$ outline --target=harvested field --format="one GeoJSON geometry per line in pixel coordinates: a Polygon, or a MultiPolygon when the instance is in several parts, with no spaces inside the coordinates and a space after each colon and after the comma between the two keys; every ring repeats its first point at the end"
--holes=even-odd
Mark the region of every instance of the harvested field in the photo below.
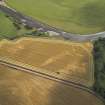
{"type": "Polygon", "coordinates": [[[81,43],[67,42],[58,40],[54,40],[35,38],[36,39],[30,38],[24,38],[15,42],[11,42],[6,40],[1,41],[0,46],[0,57],[4,58],[8,61],[19,65],[30,67],[37,70],[54,76],[57,77],[78,83],[88,86],[90,86],[93,84],[94,80],[94,74],[93,76],[94,71],[92,65],[92,57],[91,53],[92,49],[92,44],[88,42],[86,43],[81,43]]]}
{"type": "Polygon", "coordinates": [[[60,83],[45,79],[46,78],[39,77],[35,75],[28,74],[24,72],[18,71],[14,69],[8,67],[0,64],[0,105],[103,105],[103,103],[95,96],[87,92],[77,88],[71,86],[67,86],[60,83]]]}

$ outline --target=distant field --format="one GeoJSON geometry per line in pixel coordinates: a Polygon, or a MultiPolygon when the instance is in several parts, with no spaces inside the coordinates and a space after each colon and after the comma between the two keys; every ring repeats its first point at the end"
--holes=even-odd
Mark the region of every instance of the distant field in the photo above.
{"type": "Polygon", "coordinates": [[[15,62],[17,61],[21,63],[30,65],[34,67],[34,69],[50,74],[55,76],[61,78],[74,81],[78,83],[84,84],[84,85],[88,86],[92,86],[94,79],[93,73],[94,71],[92,67],[92,53],[91,55],[92,49],[92,44],[87,42],[88,43],[78,43],[68,42],[57,40],[53,40],[37,38],[36,39],[30,38],[25,38],[21,39],[16,42],[5,41],[1,41],[0,48],[0,57],[4,57],[14,61],[13,63],[19,64],[15,62]]]}
{"type": "Polygon", "coordinates": [[[91,33],[95,33],[101,31],[105,31],[105,0],[20,0],[6,0],[7,4],[12,7],[25,14],[42,21],[49,24],[50,25],[63,29],[72,33],[86,34],[91,33]]]}
{"type": "Polygon", "coordinates": [[[97,98],[97,97],[93,95],[88,92],[82,90],[78,88],[73,88],[75,87],[65,85],[57,82],[40,77],[36,76],[37,75],[32,75],[19,71],[16,70],[0,64],[0,105],[103,105],[102,101],[97,98]]]}

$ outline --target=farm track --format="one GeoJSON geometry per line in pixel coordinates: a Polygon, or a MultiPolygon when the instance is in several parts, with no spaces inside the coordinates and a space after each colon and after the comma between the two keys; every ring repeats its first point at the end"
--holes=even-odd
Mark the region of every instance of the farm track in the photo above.
{"type": "Polygon", "coordinates": [[[69,81],[55,77],[51,75],[45,73],[39,72],[37,70],[24,67],[24,66],[17,65],[9,62],[10,61],[6,61],[2,59],[0,59],[0,64],[4,65],[17,70],[20,71],[35,75],[39,76],[39,77],[47,79],[53,81],[58,82],[64,85],[71,86],[69,87],[73,86],[72,87],[80,89],[80,90],[88,92],[93,95],[99,99],[104,102],[104,99],[97,94],[89,88],[83,85],[70,81],[69,81]]]}
{"type": "Polygon", "coordinates": [[[78,42],[83,41],[91,41],[96,40],[101,37],[102,38],[104,38],[105,36],[105,32],[95,33],[97,34],[82,35],[69,33],[57,28],[51,26],[39,21],[28,16],[24,15],[23,14],[19,12],[14,9],[12,9],[6,6],[2,5],[0,5],[0,11],[1,11],[8,15],[12,17],[19,22],[28,26],[31,27],[35,28],[42,32],[54,32],[58,34],[60,34],[58,35],[66,39],[73,41],[80,41],[78,42]]]}

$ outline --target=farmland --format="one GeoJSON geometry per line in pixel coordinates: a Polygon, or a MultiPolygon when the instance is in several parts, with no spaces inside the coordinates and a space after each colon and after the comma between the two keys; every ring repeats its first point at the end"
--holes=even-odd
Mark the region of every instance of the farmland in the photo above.
{"type": "Polygon", "coordinates": [[[15,35],[16,33],[16,29],[10,20],[6,17],[5,16],[4,14],[0,12],[0,39],[2,37],[15,35]]]}
{"type": "Polygon", "coordinates": [[[92,85],[94,82],[94,77],[93,72],[94,74],[92,59],[92,54],[91,54],[93,46],[92,45],[90,42],[79,43],[73,42],[69,42],[57,40],[50,39],[36,38],[22,38],[22,39],[12,42],[13,41],[2,40],[0,46],[0,58],[11,59],[8,61],[11,61],[13,63],[18,64],[18,62],[22,64],[30,67],[31,66],[35,69],[37,68],[39,71],[50,74],[57,77],[68,80],[88,86],[92,86],[92,85]]]}
{"type": "Polygon", "coordinates": [[[105,37],[105,0],[21,0],[21,2],[18,0],[7,0],[3,1],[1,0],[0,3],[0,105],[101,105],[105,104],[105,69],[105,55],[104,53],[105,39],[100,39],[105,37]],[[97,34],[91,34],[95,32],[97,34]]]}
{"type": "Polygon", "coordinates": [[[105,0],[69,0],[22,0],[20,4],[20,1],[18,0],[7,0],[6,2],[10,7],[14,8],[22,13],[32,17],[48,24],[52,26],[60,28],[64,30],[72,33],[85,34],[94,33],[98,32],[103,31],[105,30],[105,10],[105,0]]]}
{"type": "Polygon", "coordinates": [[[0,64],[0,104],[3,105],[39,105],[78,105],[103,105],[101,101],[95,96],[87,92],[77,88],[71,86],[67,86],[62,84],[58,82],[53,82],[55,81],[50,80],[40,77],[39,77],[35,75],[28,74],[24,72],[13,69],[8,67],[8,66],[0,64]]]}
{"type": "Polygon", "coordinates": [[[13,39],[23,36],[27,36],[27,33],[32,33],[33,30],[32,29],[28,29],[22,25],[21,25],[14,21],[16,20],[11,17],[7,15],[0,11],[0,39],[6,39],[4,38],[9,39],[13,39]]]}

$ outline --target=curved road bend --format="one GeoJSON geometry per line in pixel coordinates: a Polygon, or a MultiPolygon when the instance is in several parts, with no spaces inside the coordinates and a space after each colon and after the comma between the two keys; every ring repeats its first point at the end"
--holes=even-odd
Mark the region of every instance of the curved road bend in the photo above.
{"type": "Polygon", "coordinates": [[[12,17],[17,20],[21,23],[31,27],[33,27],[37,29],[42,32],[51,32],[49,31],[54,32],[66,39],[73,41],[91,41],[96,40],[101,37],[102,38],[104,38],[105,36],[105,32],[95,33],[97,34],[82,35],[78,35],[65,32],[62,30],[51,26],[39,21],[35,19],[32,19],[32,18],[22,14],[22,13],[19,12],[15,10],[2,5],[0,5],[0,10],[6,14],[12,17]]]}
{"type": "Polygon", "coordinates": [[[0,60],[0,64],[8,66],[8,67],[13,68],[17,70],[29,73],[35,75],[39,76],[43,78],[44,78],[57,82],[62,83],[62,84],[70,86],[81,89],[81,90],[89,92],[91,94],[92,94],[99,99],[104,102],[104,99],[98,95],[93,91],[87,87],[80,84],[75,83],[71,81],[68,81],[63,79],[57,78],[48,74],[36,71],[34,68],[34,70],[32,69],[21,66],[14,64],[11,63],[7,61],[0,60]]]}

